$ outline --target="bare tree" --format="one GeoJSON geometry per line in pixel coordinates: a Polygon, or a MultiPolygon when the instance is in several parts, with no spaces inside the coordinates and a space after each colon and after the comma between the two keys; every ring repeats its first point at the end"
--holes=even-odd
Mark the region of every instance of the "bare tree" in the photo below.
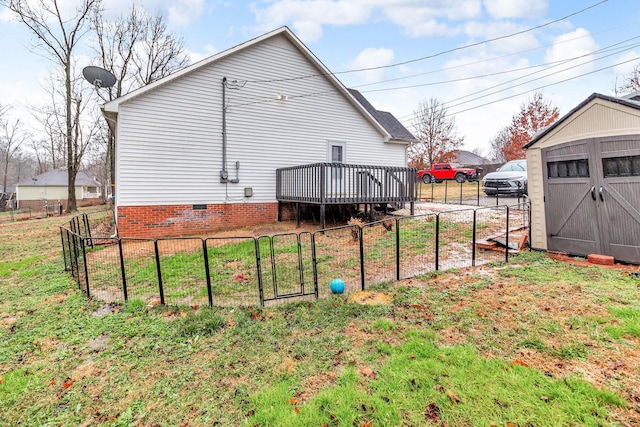
{"type": "Polygon", "coordinates": [[[8,183],[7,183],[10,166],[15,156],[19,154],[19,150],[22,144],[27,140],[28,136],[23,123],[20,119],[14,119],[12,120],[4,117],[0,117],[0,165],[3,169],[2,184],[2,189],[6,192],[8,183]]]}
{"type": "Polygon", "coordinates": [[[60,0],[0,0],[0,3],[13,12],[19,21],[27,27],[35,38],[37,47],[44,51],[52,62],[61,70],[64,76],[64,112],[65,122],[66,164],[68,172],[68,185],[67,212],[72,212],[77,210],[75,191],[75,181],[81,159],[76,157],[83,152],[77,139],[80,134],[79,129],[74,127],[73,119],[74,113],[78,111],[80,106],[74,99],[72,84],[73,78],[72,74],[74,61],[73,55],[81,40],[89,29],[88,20],[92,12],[100,8],[101,0],[79,0],[74,16],[64,16],[61,10],[60,0]]]}
{"type": "Polygon", "coordinates": [[[490,154],[493,160],[495,160],[501,163],[505,162],[506,158],[503,150],[506,145],[509,141],[510,137],[509,127],[504,127],[494,136],[490,142],[490,154]]]}
{"type": "Polygon", "coordinates": [[[625,94],[633,92],[640,91],[640,64],[637,64],[628,75],[625,76],[623,82],[618,85],[617,80],[614,84],[614,91],[617,97],[620,94],[625,94]]]}
{"type": "MultiPolygon", "coordinates": [[[[130,10],[113,21],[107,21],[99,9],[92,15],[92,24],[97,37],[96,50],[101,66],[116,75],[116,84],[105,92],[105,100],[112,100],[140,87],[151,83],[187,65],[188,59],[184,47],[184,39],[178,38],[169,31],[161,15],[151,16],[143,9],[133,6],[130,10]]],[[[108,132],[106,152],[106,160],[109,167],[109,175],[111,183],[115,183],[115,136],[108,132]]]]}
{"type": "Polygon", "coordinates": [[[463,144],[464,138],[457,135],[457,131],[455,118],[447,115],[447,108],[436,98],[432,97],[427,101],[422,101],[419,105],[418,110],[414,112],[414,119],[412,125],[413,131],[419,142],[411,144],[408,150],[410,159],[417,167],[421,167],[435,163],[440,162],[448,161],[463,144]]]}

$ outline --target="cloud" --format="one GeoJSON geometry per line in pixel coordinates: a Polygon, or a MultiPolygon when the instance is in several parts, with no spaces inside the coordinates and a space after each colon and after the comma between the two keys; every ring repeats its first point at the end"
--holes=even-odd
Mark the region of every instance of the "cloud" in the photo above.
{"type": "MultiPolygon", "coordinates": [[[[476,41],[495,39],[505,35],[512,34],[525,30],[525,27],[509,22],[482,22],[473,21],[466,23],[463,27],[464,33],[471,37],[476,41]]],[[[495,53],[513,53],[536,48],[540,45],[533,33],[527,32],[517,35],[503,38],[490,42],[485,45],[495,53]]]]}
{"type": "Polygon", "coordinates": [[[198,52],[187,50],[187,54],[189,58],[190,64],[193,64],[209,57],[213,55],[219,51],[212,45],[208,44],[208,45],[204,46],[204,52],[198,52]]]}
{"type": "Polygon", "coordinates": [[[369,20],[371,13],[371,8],[366,1],[359,0],[355,1],[340,0],[342,1],[320,0],[303,1],[299,0],[283,0],[272,3],[266,8],[260,8],[253,5],[252,9],[256,17],[256,21],[262,30],[270,30],[290,23],[300,38],[306,42],[315,42],[322,36],[322,25],[350,25],[363,23],[369,20]]]}
{"type": "Polygon", "coordinates": [[[204,0],[179,0],[168,7],[168,18],[170,23],[172,23],[185,26],[189,24],[195,19],[200,16],[203,10],[204,0]]]}
{"type": "Polygon", "coordinates": [[[546,0],[538,0],[534,1],[530,0],[484,0],[484,4],[487,11],[492,17],[497,19],[512,18],[538,18],[544,16],[547,10],[548,4],[546,0]]]}
{"type": "Polygon", "coordinates": [[[630,75],[636,66],[640,65],[640,51],[634,50],[626,53],[620,56],[615,59],[614,63],[618,64],[613,69],[616,75],[624,77],[630,75]]]}
{"type": "Polygon", "coordinates": [[[594,61],[595,57],[592,53],[600,48],[586,29],[579,28],[574,31],[557,36],[554,40],[553,44],[545,53],[545,61],[553,67],[553,70],[567,70],[558,73],[551,77],[552,81],[558,81],[571,78],[594,70],[596,66],[594,61]]]}
{"type": "MultiPolygon", "coordinates": [[[[388,65],[393,63],[394,55],[394,50],[383,48],[367,48],[360,53],[352,62],[349,67],[352,69],[361,69],[378,67],[388,65]]],[[[380,81],[384,78],[385,70],[383,69],[377,69],[359,73],[359,77],[366,83],[380,81]]]]}
{"type": "Polygon", "coordinates": [[[339,26],[363,24],[373,19],[387,21],[404,28],[405,33],[413,37],[418,37],[437,34],[455,34],[457,30],[451,27],[448,21],[457,21],[479,17],[482,11],[481,0],[431,0],[428,5],[422,0],[280,0],[269,3],[268,7],[261,8],[253,4],[252,9],[260,30],[265,31],[284,25],[291,25],[302,40],[306,42],[315,42],[321,37],[324,25],[334,25],[339,26]]]}

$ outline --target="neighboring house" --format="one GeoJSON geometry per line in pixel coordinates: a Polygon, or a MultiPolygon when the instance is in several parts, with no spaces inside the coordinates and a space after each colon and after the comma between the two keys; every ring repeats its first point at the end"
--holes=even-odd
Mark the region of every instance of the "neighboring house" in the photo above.
{"type": "MultiPolygon", "coordinates": [[[[277,198],[276,169],[323,163],[342,164],[379,165],[406,169],[406,150],[413,137],[391,114],[377,111],[356,91],[349,91],[288,28],[283,27],[215,55],[104,105],[103,112],[116,138],[116,169],[115,200],[118,231],[121,236],[157,236],[199,234],[236,227],[277,221],[281,201],[292,202],[288,197],[277,198]]],[[[329,176],[304,185],[328,185],[346,177],[342,171],[329,172],[329,176]]]]}
{"type": "MultiPolygon", "coordinates": [[[[56,169],[44,173],[21,181],[16,184],[16,192],[18,208],[30,208],[34,210],[41,210],[47,207],[62,204],[63,208],[66,208],[68,193],[68,173],[66,169],[56,169]]],[[[102,192],[100,183],[92,176],[85,172],[81,171],[76,175],[75,188],[76,199],[78,206],[87,206],[101,203],[102,192]]]]}
{"type": "Polygon", "coordinates": [[[452,158],[452,162],[458,163],[462,165],[470,167],[473,166],[479,166],[493,163],[487,159],[472,152],[464,150],[457,150],[453,159],[452,158]]]}
{"type": "Polygon", "coordinates": [[[594,93],[570,112],[536,136],[525,146],[528,172],[528,193],[531,200],[532,247],[584,256],[592,253],[610,255],[620,261],[640,264],[640,94],[636,93],[622,98],[618,98],[594,93]]]}

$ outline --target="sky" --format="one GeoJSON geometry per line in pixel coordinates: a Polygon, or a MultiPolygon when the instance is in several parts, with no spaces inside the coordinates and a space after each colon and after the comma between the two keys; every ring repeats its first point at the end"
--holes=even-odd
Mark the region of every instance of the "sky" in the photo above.
{"type": "MultiPolygon", "coordinates": [[[[263,0],[136,0],[136,4],[153,13],[162,12],[170,30],[183,39],[191,61],[195,62],[280,27],[287,26],[346,87],[358,89],[378,110],[389,111],[411,130],[412,119],[420,104],[434,97],[444,104],[457,125],[458,135],[464,137],[464,148],[490,154],[490,141],[537,91],[564,115],[593,93],[615,95],[614,90],[640,61],[640,1],[617,0],[263,0]]],[[[30,106],[46,103],[47,95],[42,83],[51,72],[51,62],[34,45],[34,39],[6,8],[0,7],[0,43],[2,54],[0,62],[0,105],[13,105],[12,114],[28,119],[30,106]]],[[[103,3],[107,19],[123,13],[132,5],[128,0],[108,0],[103,3]]],[[[73,10],[74,1],[59,0],[63,10],[73,10]]]]}

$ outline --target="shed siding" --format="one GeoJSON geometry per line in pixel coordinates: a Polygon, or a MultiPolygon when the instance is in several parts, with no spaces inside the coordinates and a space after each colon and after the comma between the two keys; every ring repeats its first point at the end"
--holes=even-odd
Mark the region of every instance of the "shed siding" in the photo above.
{"type": "Polygon", "coordinates": [[[640,127],[640,117],[637,110],[600,99],[595,99],[592,103],[559,126],[539,141],[531,148],[540,150],[549,146],[582,139],[615,135],[628,135],[637,134],[640,127]]]}
{"type": "MultiPolygon", "coordinates": [[[[542,164],[542,149],[573,141],[610,136],[637,135],[640,130],[640,114],[638,110],[602,99],[596,98],[559,125],[529,148],[526,153],[528,173],[528,189],[531,200],[532,248],[547,249],[547,233],[545,215],[545,207],[543,181],[543,174],[547,173],[542,164]]],[[[571,146],[566,148],[571,151],[571,146]]]]}
{"type": "Polygon", "coordinates": [[[118,162],[116,196],[120,206],[229,203],[262,203],[275,201],[275,168],[327,161],[327,141],[340,141],[346,144],[346,163],[375,165],[406,166],[405,146],[383,142],[383,136],[325,77],[319,76],[295,80],[285,80],[292,77],[316,75],[320,73],[284,36],[279,36],[235,53],[216,62],[185,75],[121,105],[118,120],[118,162]],[[227,89],[227,169],[231,179],[236,178],[236,162],[239,162],[239,183],[219,183],[219,172],[222,167],[222,77],[227,77],[231,87],[234,80],[247,81],[243,88],[227,89]],[[244,187],[252,187],[254,197],[244,198],[244,187]],[[277,93],[289,96],[287,100],[275,100],[277,93]]]}

